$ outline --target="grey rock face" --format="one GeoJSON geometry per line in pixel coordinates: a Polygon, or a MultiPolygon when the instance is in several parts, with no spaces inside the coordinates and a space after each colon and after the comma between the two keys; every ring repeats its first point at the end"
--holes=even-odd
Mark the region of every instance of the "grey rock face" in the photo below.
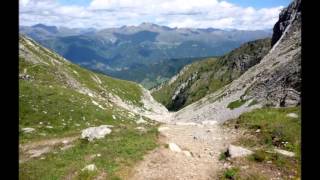
{"type": "Polygon", "coordinates": [[[300,14],[301,6],[301,0],[296,0],[281,12],[279,20],[275,26],[275,30],[273,40],[274,42],[280,31],[282,35],[275,44],[270,53],[275,55],[267,59],[273,62],[272,58],[277,59],[274,64],[265,71],[260,74],[255,82],[247,91],[247,97],[254,98],[265,101],[268,105],[280,107],[295,106],[300,104],[301,80],[301,12],[300,14]]]}
{"type": "MultiPolygon", "coordinates": [[[[249,69],[238,78],[234,80],[229,84],[215,92],[206,96],[202,99],[178,111],[174,116],[175,121],[194,122],[199,122],[207,120],[212,120],[222,122],[239,117],[242,113],[247,112],[253,109],[262,107],[265,105],[278,106],[295,106],[300,104],[301,81],[301,77],[300,73],[301,69],[301,20],[300,13],[296,10],[289,23],[279,40],[274,45],[267,55],[257,64],[249,69]],[[231,110],[228,107],[229,103],[240,100],[250,100],[255,100],[257,101],[256,105],[249,106],[249,104],[245,104],[238,108],[231,110]]],[[[294,1],[293,3],[301,2],[299,1],[294,1]]]]}
{"type": "Polygon", "coordinates": [[[296,18],[293,16],[299,16],[300,19],[301,13],[301,0],[296,0],[292,3],[286,8],[282,10],[279,16],[279,20],[278,21],[275,25],[273,29],[272,44],[272,46],[279,40],[286,28],[290,23],[290,21],[292,18],[296,18]]]}

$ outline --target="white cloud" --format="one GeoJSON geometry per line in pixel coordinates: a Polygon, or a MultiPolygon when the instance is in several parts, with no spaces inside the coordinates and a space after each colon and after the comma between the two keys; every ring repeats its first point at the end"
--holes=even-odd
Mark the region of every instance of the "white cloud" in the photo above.
{"type": "Polygon", "coordinates": [[[88,7],[69,5],[63,5],[54,0],[21,0],[19,17],[21,25],[31,25],[37,23],[42,23],[59,26],[80,27],[91,27],[102,28],[126,25],[137,25],[143,22],[151,22],[174,27],[195,27],[204,28],[208,27],[219,28],[225,28],[248,29],[252,30],[259,29],[272,28],[274,23],[277,21],[279,12],[283,7],[257,9],[250,7],[241,7],[235,4],[230,3],[226,1],[210,0],[93,0],[88,7]]]}

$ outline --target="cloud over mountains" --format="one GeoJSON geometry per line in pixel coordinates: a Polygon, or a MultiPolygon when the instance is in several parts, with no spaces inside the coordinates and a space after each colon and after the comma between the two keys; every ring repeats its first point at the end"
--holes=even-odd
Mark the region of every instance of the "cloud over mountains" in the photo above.
{"type": "Polygon", "coordinates": [[[251,7],[242,7],[226,1],[210,0],[119,0],[93,0],[87,5],[73,5],[61,3],[56,0],[19,0],[19,19],[21,25],[32,25],[38,23],[42,23],[59,26],[78,27],[93,27],[98,28],[117,27],[125,25],[137,25],[143,22],[151,22],[157,24],[173,27],[189,27],[206,28],[211,27],[223,29],[230,28],[249,30],[272,28],[278,17],[279,12],[284,7],[280,6],[271,8],[264,8],[258,9],[251,7]]]}

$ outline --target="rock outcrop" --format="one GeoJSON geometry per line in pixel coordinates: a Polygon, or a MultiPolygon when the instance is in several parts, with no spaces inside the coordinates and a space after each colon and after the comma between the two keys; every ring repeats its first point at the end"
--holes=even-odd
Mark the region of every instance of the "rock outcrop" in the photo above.
{"type": "Polygon", "coordinates": [[[300,104],[301,80],[301,12],[301,0],[295,0],[289,7],[283,10],[282,14],[291,14],[288,24],[282,34],[282,35],[263,59],[257,64],[250,68],[238,78],[213,93],[208,95],[200,100],[182,109],[175,114],[174,119],[175,121],[192,122],[200,122],[210,120],[221,122],[231,119],[236,118],[243,113],[264,106],[283,107],[296,106],[300,104]],[[230,110],[228,107],[232,102],[241,101],[245,103],[238,107],[230,110]],[[253,100],[255,101],[254,105],[250,105],[253,100]]]}
{"type": "Polygon", "coordinates": [[[247,91],[247,98],[253,98],[265,101],[267,104],[280,107],[295,106],[300,104],[301,80],[301,8],[301,0],[296,0],[280,13],[279,21],[276,24],[274,28],[273,39],[273,47],[265,61],[269,60],[270,62],[276,58],[278,62],[274,62],[266,71],[260,73],[257,80],[247,91]],[[280,38],[277,37],[281,34],[280,38]]]}
{"type": "Polygon", "coordinates": [[[227,150],[227,155],[232,158],[247,156],[253,154],[253,152],[252,151],[239,146],[229,145],[228,149],[227,150]]]}
{"type": "Polygon", "coordinates": [[[179,73],[166,83],[164,83],[160,86],[152,91],[153,96],[160,102],[164,104],[170,111],[176,111],[190,104],[228,84],[240,76],[253,66],[259,63],[262,59],[269,51],[271,49],[270,42],[271,38],[262,39],[246,43],[223,56],[216,58],[208,58],[191,64],[182,69],[179,73]]]}
{"type": "Polygon", "coordinates": [[[288,25],[290,24],[292,19],[296,17],[293,16],[299,17],[300,19],[301,13],[301,0],[297,0],[290,4],[288,7],[281,11],[278,22],[275,25],[273,29],[273,33],[271,43],[272,46],[278,41],[283,34],[288,25]]]}
{"type": "Polygon", "coordinates": [[[102,125],[98,127],[91,127],[83,130],[81,136],[82,139],[88,139],[89,141],[93,141],[95,139],[99,139],[103,138],[108,134],[110,134],[112,130],[109,128],[114,126],[106,125],[102,125]]]}

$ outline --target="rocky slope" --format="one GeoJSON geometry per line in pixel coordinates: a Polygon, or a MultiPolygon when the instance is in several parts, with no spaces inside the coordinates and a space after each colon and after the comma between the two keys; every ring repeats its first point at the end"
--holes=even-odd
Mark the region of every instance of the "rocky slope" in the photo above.
{"type": "MultiPolygon", "coordinates": [[[[281,36],[268,53],[259,63],[249,69],[237,79],[217,91],[186,107],[175,114],[174,121],[197,121],[212,120],[221,122],[237,117],[242,113],[265,105],[278,107],[289,106],[295,106],[300,104],[300,98],[301,78],[300,74],[301,66],[301,1],[294,1],[288,8],[284,9],[277,24],[282,24],[283,19],[281,18],[284,14],[290,18],[281,36]]],[[[279,36],[276,26],[274,36],[279,36]]],[[[273,39],[278,39],[274,37],[273,39]]]]}
{"type": "Polygon", "coordinates": [[[91,72],[80,67],[59,56],[59,55],[41,46],[34,41],[25,36],[21,35],[19,38],[19,57],[20,83],[31,88],[40,88],[35,85],[42,85],[46,84],[52,86],[59,86],[59,88],[63,88],[74,91],[74,92],[90,98],[97,102],[97,106],[103,109],[114,106],[114,105],[137,114],[149,116],[153,119],[152,115],[163,114],[167,112],[165,107],[154,101],[146,89],[135,83],[127,81],[115,79],[99,74],[91,72]]]}
{"type": "Polygon", "coordinates": [[[158,123],[154,121],[169,121],[170,115],[165,107],[155,101],[147,90],[135,83],[108,77],[104,75],[92,72],[72,63],[53,52],[43,47],[24,35],[19,35],[19,144],[19,179],[88,179],[99,178],[106,179],[119,178],[116,172],[125,169],[129,162],[134,163],[148,151],[156,147],[156,140],[157,134],[156,127],[158,123]],[[87,167],[92,167],[89,172],[82,171],[87,167]],[[84,141],[84,137],[89,137],[90,142],[84,141]],[[123,161],[115,161],[120,158],[123,161]]]}
{"type": "Polygon", "coordinates": [[[258,40],[247,43],[221,57],[205,59],[188,65],[184,68],[175,76],[167,82],[152,90],[152,93],[156,100],[157,100],[166,106],[170,110],[178,110],[200,99],[206,95],[215,91],[231,82],[237,78],[251,67],[259,63],[261,59],[265,56],[270,49],[270,38],[258,40]]]}

